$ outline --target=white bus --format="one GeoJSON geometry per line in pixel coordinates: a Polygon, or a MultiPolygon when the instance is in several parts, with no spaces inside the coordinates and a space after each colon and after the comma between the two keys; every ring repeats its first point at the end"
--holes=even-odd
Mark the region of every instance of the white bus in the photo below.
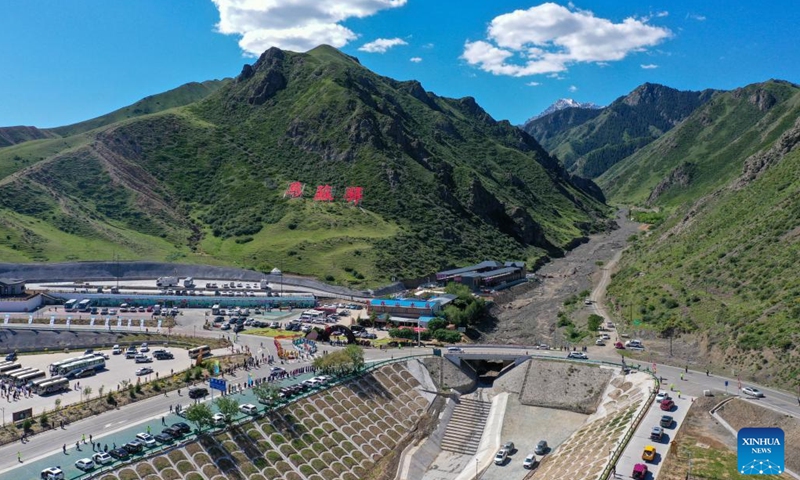
{"type": "Polygon", "coordinates": [[[33,371],[25,374],[19,375],[14,379],[15,385],[25,385],[34,380],[44,377],[46,377],[46,373],[37,369],[33,371]]]}
{"type": "Polygon", "coordinates": [[[32,391],[36,392],[38,388],[38,386],[44,383],[50,382],[55,377],[49,377],[51,378],[42,377],[44,378],[39,378],[31,381],[27,384],[32,390],[32,391]]]}
{"type": "Polygon", "coordinates": [[[65,302],[64,309],[67,312],[72,312],[76,311],[77,299],[70,299],[65,302]]]}
{"type": "Polygon", "coordinates": [[[212,315],[220,315],[220,308],[219,304],[214,304],[211,309],[212,315]]]}
{"type": "Polygon", "coordinates": [[[58,392],[69,389],[69,380],[63,377],[51,377],[48,381],[37,385],[35,389],[35,393],[39,395],[44,395],[53,393],[58,392]]]}
{"type": "Polygon", "coordinates": [[[102,357],[92,355],[83,360],[78,360],[74,362],[59,366],[54,373],[60,376],[70,377],[84,370],[90,369],[101,370],[105,369],[105,359],[102,357]]]}
{"type": "Polygon", "coordinates": [[[12,362],[4,362],[4,364],[0,366],[0,377],[4,376],[5,372],[7,372],[19,369],[22,366],[18,363],[12,362]]]}
{"type": "Polygon", "coordinates": [[[204,346],[197,347],[189,350],[188,352],[190,359],[195,359],[199,356],[204,357],[210,355],[210,347],[206,345],[202,345],[204,346]]]}
{"type": "Polygon", "coordinates": [[[77,310],[80,312],[88,312],[90,309],[91,299],[82,299],[79,303],[78,301],[77,310]]]}
{"type": "Polygon", "coordinates": [[[15,370],[11,370],[3,373],[3,377],[13,380],[21,374],[28,373],[37,370],[37,369],[30,367],[23,367],[15,370]]]}
{"type": "Polygon", "coordinates": [[[75,362],[75,361],[88,359],[96,357],[93,354],[91,355],[85,355],[78,357],[74,357],[62,360],[52,363],[49,367],[51,375],[57,375],[56,371],[60,366],[75,362]]]}

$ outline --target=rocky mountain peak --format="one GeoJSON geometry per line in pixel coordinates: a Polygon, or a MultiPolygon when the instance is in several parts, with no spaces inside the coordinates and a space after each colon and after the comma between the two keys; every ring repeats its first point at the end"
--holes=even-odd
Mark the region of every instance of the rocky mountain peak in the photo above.
{"type": "Polygon", "coordinates": [[[603,107],[591,102],[579,102],[570,98],[561,98],[552,104],[539,114],[533,117],[526,122],[527,123],[550,114],[562,110],[569,108],[598,109],[604,108],[603,107]]]}

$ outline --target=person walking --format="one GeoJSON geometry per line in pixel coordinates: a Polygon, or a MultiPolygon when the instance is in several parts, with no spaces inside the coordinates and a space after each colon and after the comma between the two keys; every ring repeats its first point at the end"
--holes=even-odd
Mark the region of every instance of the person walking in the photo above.
{"type": "Polygon", "coordinates": [[[80,442],[78,441],[76,441],[76,450],[80,451],[80,442]]]}
{"type": "Polygon", "coordinates": [[[709,376],[709,371],[707,368],[706,373],[706,375],[709,376]]]}
{"type": "Polygon", "coordinates": [[[686,365],[685,369],[685,373],[688,374],[688,365],[686,365]]]}
{"type": "Polygon", "coordinates": [[[21,453],[18,450],[17,455],[19,464],[20,463],[22,463],[21,453]]]}

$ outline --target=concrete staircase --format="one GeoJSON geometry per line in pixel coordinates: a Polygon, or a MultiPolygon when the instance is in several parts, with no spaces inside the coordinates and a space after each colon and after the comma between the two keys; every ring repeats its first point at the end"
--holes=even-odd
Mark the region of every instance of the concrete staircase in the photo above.
{"type": "Polygon", "coordinates": [[[467,455],[473,455],[477,451],[492,403],[466,397],[461,397],[452,414],[441,443],[442,450],[467,455]]]}

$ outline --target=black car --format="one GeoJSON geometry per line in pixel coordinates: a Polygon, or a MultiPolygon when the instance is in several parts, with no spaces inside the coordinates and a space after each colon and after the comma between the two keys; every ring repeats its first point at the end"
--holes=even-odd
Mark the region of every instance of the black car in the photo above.
{"type": "Polygon", "coordinates": [[[244,330],[245,330],[244,326],[239,324],[236,324],[233,328],[233,332],[236,333],[238,333],[244,330]]]}
{"type": "Polygon", "coordinates": [[[175,440],[173,436],[167,433],[161,432],[163,433],[155,434],[154,439],[158,442],[164,444],[171,443],[175,440]]]}
{"type": "Polygon", "coordinates": [[[208,395],[208,391],[206,388],[200,387],[196,387],[198,388],[193,388],[189,390],[189,397],[193,399],[202,398],[208,395]]]}
{"type": "Polygon", "coordinates": [[[174,355],[170,352],[164,351],[160,351],[162,352],[156,352],[155,351],[154,356],[157,360],[161,360],[174,359],[174,355]]]}
{"type": "Polygon", "coordinates": [[[8,354],[7,354],[5,358],[6,361],[13,361],[17,359],[17,355],[16,352],[12,352],[8,354]]]}
{"type": "Polygon", "coordinates": [[[191,432],[191,427],[187,424],[183,422],[179,422],[172,424],[171,428],[178,428],[183,434],[187,434],[191,432]]]}
{"type": "Polygon", "coordinates": [[[129,458],[130,454],[126,449],[122,448],[116,448],[118,449],[113,449],[108,452],[110,456],[118,460],[125,460],[129,458]]]}
{"type": "Polygon", "coordinates": [[[144,445],[137,441],[133,441],[123,445],[122,447],[129,452],[127,453],[134,454],[141,453],[144,449],[144,445]]]}
{"type": "Polygon", "coordinates": [[[170,436],[174,439],[179,439],[183,437],[183,433],[182,433],[181,429],[173,426],[166,428],[162,430],[162,433],[170,436]]]}

